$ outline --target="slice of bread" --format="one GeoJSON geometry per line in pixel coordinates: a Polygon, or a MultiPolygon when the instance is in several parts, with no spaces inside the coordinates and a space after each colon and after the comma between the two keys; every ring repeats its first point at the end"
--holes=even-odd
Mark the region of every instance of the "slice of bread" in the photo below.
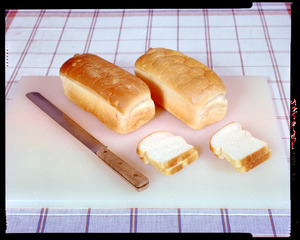
{"type": "Polygon", "coordinates": [[[183,169],[187,165],[198,159],[198,153],[196,149],[191,145],[187,143],[182,137],[173,135],[172,133],[165,131],[159,131],[150,134],[143,138],[140,142],[137,147],[137,153],[141,159],[146,165],[150,163],[157,169],[165,175],[171,175],[183,169]]]}
{"type": "Polygon", "coordinates": [[[231,122],[219,130],[211,137],[210,142],[210,149],[218,158],[223,159],[225,158],[228,161],[234,166],[237,171],[242,172],[247,172],[271,157],[271,151],[268,147],[266,142],[256,138],[251,135],[249,131],[243,129],[240,123],[235,122],[231,122]]]}

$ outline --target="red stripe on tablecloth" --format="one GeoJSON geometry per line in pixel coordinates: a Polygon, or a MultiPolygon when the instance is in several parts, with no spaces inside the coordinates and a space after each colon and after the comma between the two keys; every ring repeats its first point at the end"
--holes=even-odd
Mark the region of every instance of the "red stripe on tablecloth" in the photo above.
{"type": "Polygon", "coordinates": [[[43,208],[42,207],[39,220],[37,229],[37,233],[43,233],[45,228],[46,221],[48,210],[48,208],[45,209],[43,208]]]}
{"type": "Polygon", "coordinates": [[[149,9],[148,18],[147,28],[146,37],[145,48],[145,52],[150,48],[151,34],[152,24],[152,20],[153,10],[149,9]]]}
{"type": "Polygon", "coordinates": [[[221,208],[220,210],[221,214],[221,218],[222,222],[223,232],[226,233],[227,231],[225,221],[224,212],[223,214],[223,209],[221,208]]]}
{"type": "Polygon", "coordinates": [[[203,9],[204,19],[205,34],[206,46],[207,62],[207,66],[211,68],[213,68],[212,64],[212,60],[211,47],[210,41],[209,24],[208,11],[207,9],[203,9]]]}
{"type": "Polygon", "coordinates": [[[227,232],[231,232],[231,230],[229,220],[228,210],[229,209],[225,208],[225,213],[226,219],[225,217],[227,224],[227,232]]]}
{"type": "MultiPolygon", "coordinates": [[[[142,51],[137,51],[135,52],[118,52],[119,55],[131,55],[144,54],[144,52],[142,51]]],[[[51,55],[54,53],[52,52],[31,52],[26,54],[30,55],[51,55]]],[[[204,54],[208,52],[210,52],[206,50],[204,51],[181,51],[187,54],[204,54]]],[[[214,51],[214,54],[234,54],[240,52],[238,51],[214,51]]],[[[269,53],[269,51],[263,50],[259,51],[243,51],[243,53],[255,54],[258,53],[269,53]]],[[[271,67],[274,65],[247,65],[243,67],[271,67]]],[[[239,66],[240,68],[240,65],[217,65],[214,67],[224,67],[231,66],[235,67],[239,66]]],[[[116,53],[114,52],[102,52],[101,55],[113,55],[116,53]]],[[[71,53],[69,52],[58,52],[60,53],[56,53],[56,55],[68,55],[71,53]]],[[[282,51],[277,50],[273,52],[277,53],[290,53],[290,51],[282,51]]],[[[23,53],[21,52],[11,52],[10,50],[9,54],[14,54],[18,55],[23,53]]],[[[290,65],[276,65],[279,67],[290,67],[290,65]]],[[[39,68],[46,68],[44,67],[36,67],[39,68]]],[[[23,67],[26,68],[26,66],[23,67]]],[[[96,42],[98,41],[93,41],[96,42]]]]}
{"type": "Polygon", "coordinates": [[[293,3],[289,2],[286,2],[285,4],[289,15],[291,18],[291,4],[293,3]]]}
{"type": "Polygon", "coordinates": [[[222,209],[221,207],[220,211],[221,209],[221,216],[222,220],[223,232],[228,233],[232,232],[231,231],[230,225],[229,222],[228,209],[222,209]]]}
{"type": "Polygon", "coordinates": [[[86,43],[83,53],[87,53],[89,49],[91,41],[95,27],[96,22],[98,17],[99,11],[100,10],[95,10],[92,21],[91,25],[89,29],[90,29],[88,35],[86,42],[86,43]]]}
{"type": "Polygon", "coordinates": [[[38,222],[37,231],[35,232],[39,233],[40,229],[40,228],[42,221],[43,216],[44,208],[42,208],[40,213],[40,217],[38,222]]]}
{"type": "Polygon", "coordinates": [[[177,209],[178,221],[178,232],[181,233],[182,232],[181,223],[181,217],[180,208],[177,209]]]}
{"type": "Polygon", "coordinates": [[[29,38],[16,66],[9,80],[5,90],[5,97],[7,97],[9,91],[15,79],[22,64],[30,46],[38,28],[41,21],[45,13],[45,10],[41,10],[41,11],[29,38]]]}
{"type": "MultiPolygon", "coordinates": [[[[290,4],[286,3],[286,9],[265,9],[264,11],[266,15],[285,15],[287,10],[290,15],[290,4]]],[[[133,9],[126,9],[126,17],[146,16],[150,10],[133,9]]],[[[203,9],[181,9],[179,13],[183,16],[199,16],[199,12],[202,13],[203,9]]],[[[157,9],[154,13],[155,16],[177,16],[177,11],[165,9],[157,9]]],[[[210,9],[210,16],[223,15],[232,15],[231,9],[210,9]]],[[[122,11],[113,10],[111,11],[104,11],[99,14],[100,17],[117,17],[122,16],[122,11]]],[[[93,17],[94,13],[95,12],[89,11],[81,11],[72,12],[72,17],[93,17]]],[[[238,9],[239,11],[235,15],[259,15],[256,9],[251,8],[249,9],[238,9]]],[[[54,11],[47,11],[47,17],[61,17],[65,16],[68,11],[61,10],[57,11],[53,10],[54,11]]],[[[29,10],[18,10],[18,15],[22,17],[29,17],[36,16],[37,11],[29,10]]]]}
{"type": "Polygon", "coordinates": [[[130,211],[130,227],[129,232],[132,233],[133,232],[132,227],[133,229],[133,223],[134,225],[133,220],[134,222],[133,217],[133,208],[131,208],[130,211]]]}
{"type": "Polygon", "coordinates": [[[137,231],[137,210],[138,212],[137,208],[131,208],[130,215],[130,233],[136,233],[137,231]]]}
{"type": "MultiPolygon", "coordinates": [[[[280,74],[276,59],[273,49],[269,34],[268,29],[267,23],[264,15],[264,11],[262,8],[261,3],[257,3],[258,7],[258,9],[262,23],[263,28],[266,41],[269,51],[269,52],[273,67],[276,80],[277,83],[280,96],[281,99],[286,99],[286,98],[280,75],[280,74]]],[[[289,108],[286,101],[282,101],[283,109],[285,113],[286,116],[289,116],[289,108]]],[[[290,121],[288,119],[287,124],[289,126],[290,121]]]]}
{"type": "Polygon", "coordinates": [[[41,233],[43,233],[45,228],[46,221],[48,212],[48,208],[46,208],[43,219],[42,228],[41,229],[41,233]]]}
{"type": "Polygon", "coordinates": [[[9,10],[9,11],[6,17],[5,18],[5,33],[6,33],[15,17],[18,11],[19,10],[9,10]]]}
{"type": "Polygon", "coordinates": [[[177,51],[179,51],[179,9],[177,9],[177,51]]]}
{"type": "MultiPolygon", "coordinates": [[[[122,39],[123,42],[130,41],[140,41],[145,39],[143,38],[128,38],[126,39],[122,39]]],[[[216,38],[211,40],[234,40],[237,38],[229,37],[220,37],[216,38]]],[[[205,37],[199,36],[199,38],[185,38],[182,40],[205,40],[205,37]]],[[[98,40],[93,40],[93,42],[99,42],[114,41],[118,41],[114,39],[107,40],[101,39],[96,39],[98,40]]],[[[289,37],[281,36],[283,37],[278,37],[272,39],[281,40],[290,40],[290,37],[289,37]]],[[[72,40],[66,39],[62,41],[69,42],[81,42],[84,40],[78,40],[76,39],[72,40]]],[[[265,39],[265,37],[251,37],[251,40],[260,40],[265,39]]],[[[24,40],[15,39],[11,39],[8,41],[13,42],[23,41],[24,40]]],[[[290,53],[289,49],[285,51],[281,50],[277,50],[274,52],[281,52],[290,53]]],[[[45,42],[52,42],[57,40],[55,40],[43,39],[42,41],[45,42]]],[[[239,37],[239,40],[247,40],[250,38],[248,37],[239,37]]],[[[165,38],[162,40],[175,40],[172,38],[165,38]]],[[[157,40],[161,40],[163,39],[157,38],[152,38],[150,39],[157,40]]],[[[247,51],[250,52],[263,52],[254,50],[252,51],[247,51]]],[[[191,25],[191,27],[186,27],[186,28],[193,28],[191,25]]],[[[19,52],[11,52],[14,53],[21,53],[19,52]]],[[[136,27],[139,28],[145,28],[143,27],[136,27]]],[[[123,27],[124,30],[127,27],[123,27]]],[[[146,36],[149,35],[149,33],[147,33],[146,36]]],[[[151,34],[151,28],[150,30],[150,34],[151,34]]],[[[185,27],[180,27],[181,28],[185,28],[185,27]]],[[[194,52],[198,52],[196,51],[191,51],[194,52]]],[[[219,51],[214,51],[217,52],[221,52],[219,51]]],[[[133,28],[131,29],[135,29],[137,28],[133,28]]],[[[231,52],[235,52],[237,51],[233,51],[231,52]]],[[[113,29],[113,28],[114,27],[110,28],[113,29]]],[[[170,28],[172,27],[167,27],[170,28]]],[[[37,39],[40,40],[42,39],[37,39]]],[[[130,53],[132,52],[127,52],[130,53]]]]}
{"type": "Polygon", "coordinates": [[[137,233],[137,225],[138,219],[137,221],[138,212],[138,208],[135,208],[134,221],[135,219],[134,224],[134,233],[137,233]]]}
{"type": "Polygon", "coordinates": [[[113,63],[115,64],[116,63],[116,59],[117,57],[119,44],[122,30],[123,21],[125,13],[125,8],[122,13],[121,21],[119,29],[119,34],[118,36],[116,49],[113,63]]]}
{"type": "Polygon", "coordinates": [[[236,36],[238,48],[238,50],[240,58],[242,71],[242,74],[245,75],[245,73],[243,61],[241,51],[240,45],[239,38],[238,34],[236,21],[235,14],[234,10],[232,8],[232,14],[234,22],[236,36]]]}
{"type": "MultiPolygon", "coordinates": [[[[290,28],[290,25],[271,25],[269,24],[268,28],[275,28],[279,30],[280,32],[280,28],[290,28]]],[[[242,28],[262,28],[262,25],[239,25],[240,30],[242,28]]],[[[154,29],[161,28],[169,28],[169,29],[173,28],[177,28],[177,26],[167,26],[161,25],[159,26],[152,26],[150,27],[154,29]]],[[[129,27],[123,26],[123,29],[144,29],[144,26],[138,26],[134,27],[128,26],[129,27]]],[[[70,29],[76,30],[85,29],[89,29],[89,27],[67,27],[67,29],[72,30],[70,29]]],[[[203,26],[182,26],[179,28],[195,28],[195,29],[199,28],[200,29],[205,27],[203,26]]],[[[210,28],[220,28],[224,29],[229,28],[233,28],[233,26],[210,26],[210,28]]],[[[119,27],[95,27],[95,29],[119,29],[119,27]]],[[[51,27],[51,26],[44,27],[42,26],[38,28],[41,29],[45,29],[58,28],[55,26],[51,27]]],[[[123,39],[122,41],[138,40],[142,40],[138,38],[131,39],[127,38],[129,39],[123,39]]],[[[92,40],[95,41],[117,41],[113,39],[109,40],[102,40],[98,39],[100,40],[92,40]]],[[[287,37],[282,36],[282,38],[278,37],[274,39],[287,39],[287,37]]],[[[27,27],[25,26],[21,28],[24,29],[32,29],[32,27],[27,27]]],[[[81,41],[83,40],[79,40],[73,39],[75,40],[63,40],[66,41],[81,41]]],[[[13,39],[12,39],[8,40],[11,41],[23,41],[18,39],[17,40],[13,39]]],[[[10,29],[19,29],[19,27],[10,27],[10,29]]],[[[203,41],[204,37],[200,37],[195,39],[197,40],[202,39],[203,41]]],[[[162,39],[164,40],[174,40],[173,38],[169,39],[167,38],[162,39]]],[[[56,40],[51,40],[43,39],[43,41],[54,41],[56,40]]],[[[252,39],[261,39],[263,38],[255,37],[252,39]]],[[[163,40],[158,38],[154,39],[153,37],[153,40],[163,40]]],[[[188,40],[188,37],[183,40],[188,40]]],[[[240,38],[243,39],[250,39],[248,38],[240,38]]],[[[232,39],[230,38],[223,38],[226,39],[232,39]]],[[[216,39],[220,39],[222,38],[218,38],[216,39]]],[[[236,12],[235,15],[237,15],[236,12]]]]}
{"type": "Polygon", "coordinates": [[[86,220],[85,233],[88,233],[89,225],[90,218],[91,208],[88,208],[86,220]]]}
{"type": "MultiPolygon", "coordinates": [[[[262,25],[240,25],[239,23],[239,28],[262,28],[262,25]]],[[[290,28],[290,25],[278,25],[274,24],[270,25],[269,23],[269,28],[290,28]]],[[[121,28],[126,29],[144,29],[144,26],[124,26],[121,28]]],[[[78,30],[79,29],[90,29],[90,27],[85,27],[81,26],[75,27],[77,26],[68,26],[68,29],[78,30]]],[[[151,28],[177,28],[177,26],[160,25],[158,26],[151,26],[151,28]]],[[[95,29],[119,29],[119,27],[117,27],[111,26],[113,27],[97,26],[99,27],[95,27],[95,29]]],[[[233,26],[213,26],[211,25],[208,27],[213,28],[223,28],[221,29],[228,28],[233,28],[233,26]]],[[[180,28],[204,28],[204,26],[180,26],[180,28]]],[[[42,26],[38,28],[41,29],[46,29],[57,28],[57,26],[42,26]]],[[[32,27],[23,26],[22,28],[25,29],[32,29],[32,27]]],[[[12,29],[19,29],[19,27],[13,27],[13,26],[9,28],[12,29]]],[[[20,41],[22,40],[18,40],[10,39],[10,41],[20,41]]],[[[49,40],[45,39],[45,41],[56,41],[54,40],[49,40]]],[[[109,41],[107,40],[95,40],[98,41],[109,41]]],[[[130,39],[124,39],[124,41],[128,41],[130,39]]],[[[236,11],[234,15],[238,15],[236,11]]],[[[257,37],[253,38],[257,40],[257,37]]],[[[71,40],[65,40],[68,41],[73,41],[71,40]]],[[[134,40],[139,40],[135,38],[134,40]]],[[[160,39],[155,39],[158,40],[162,40],[160,39]]],[[[81,40],[76,40],[79,41],[83,41],[81,40]]],[[[275,39],[279,39],[281,38],[277,38],[275,39]]],[[[169,39],[165,39],[163,40],[167,40],[169,39]]],[[[182,15],[181,12],[180,15],[182,15]]],[[[74,41],[76,41],[75,38],[74,41]]],[[[231,15],[232,17],[232,12],[231,15]]],[[[153,13],[152,16],[153,18],[153,13]]]]}
{"type": "Polygon", "coordinates": [[[273,237],[277,237],[275,228],[272,215],[271,209],[268,209],[269,216],[271,224],[273,235],[273,237]]]}
{"type": "Polygon", "coordinates": [[[46,74],[46,76],[48,76],[50,69],[52,65],[54,59],[57,52],[57,50],[61,41],[61,39],[63,35],[65,28],[71,12],[71,11],[70,9],[67,16],[63,27],[59,38],[55,49],[51,60],[48,68],[46,74]]]}
{"type": "Polygon", "coordinates": [[[133,213],[132,215],[133,210],[131,207],[130,212],[130,217],[129,224],[130,222],[129,229],[129,233],[132,233],[132,221],[133,213]]]}

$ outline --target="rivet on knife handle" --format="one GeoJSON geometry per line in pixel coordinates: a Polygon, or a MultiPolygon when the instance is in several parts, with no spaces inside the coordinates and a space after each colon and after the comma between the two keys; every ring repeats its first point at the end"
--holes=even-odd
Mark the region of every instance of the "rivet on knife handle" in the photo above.
{"type": "Polygon", "coordinates": [[[105,162],[118,173],[130,183],[138,190],[136,191],[141,191],[147,188],[149,184],[149,182],[148,178],[138,171],[131,166],[122,159],[110,151],[104,148],[102,148],[96,153],[98,157],[102,159],[105,162]]]}
{"type": "Polygon", "coordinates": [[[149,180],[144,175],[113,153],[103,144],[94,137],[58,108],[39,93],[37,92],[31,92],[26,94],[27,98],[28,98],[60,125],[72,135],[92,151],[125,179],[137,189],[137,191],[141,191],[147,188],[149,184],[149,180]]]}

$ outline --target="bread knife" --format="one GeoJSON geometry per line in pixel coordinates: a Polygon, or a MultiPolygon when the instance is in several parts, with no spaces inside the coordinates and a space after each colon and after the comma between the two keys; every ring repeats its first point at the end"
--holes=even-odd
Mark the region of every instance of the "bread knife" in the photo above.
{"type": "Polygon", "coordinates": [[[31,92],[26,94],[27,99],[28,98],[42,110],[72,135],[76,138],[94,153],[114,170],[130,183],[131,185],[135,187],[137,191],[142,191],[148,187],[149,181],[147,177],[112,152],[103,144],[94,137],[79,125],[66,114],[49,101],[43,96],[37,92],[31,92]]]}

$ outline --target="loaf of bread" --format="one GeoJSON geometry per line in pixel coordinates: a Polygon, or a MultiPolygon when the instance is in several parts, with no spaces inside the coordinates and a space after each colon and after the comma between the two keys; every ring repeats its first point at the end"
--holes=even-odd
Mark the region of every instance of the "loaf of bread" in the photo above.
{"type": "Polygon", "coordinates": [[[154,117],[155,111],[154,103],[151,98],[151,94],[148,86],[142,80],[119,67],[93,54],[77,54],[65,62],[60,69],[60,77],[62,81],[65,95],[76,104],[83,109],[93,114],[99,119],[108,127],[121,134],[126,134],[137,129],[154,117]]]}
{"type": "Polygon", "coordinates": [[[171,133],[166,131],[158,131],[148,135],[141,140],[137,147],[137,153],[142,161],[146,164],[150,163],[158,170],[165,175],[171,175],[181,170],[186,166],[198,159],[198,151],[191,145],[187,143],[183,138],[179,136],[175,136],[171,133]]]}
{"type": "Polygon", "coordinates": [[[232,164],[235,169],[240,172],[246,172],[252,169],[263,162],[267,160],[271,157],[271,151],[268,147],[266,142],[256,138],[251,135],[249,131],[243,129],[240,123],[235,122],[231,122],[219,130],[211,137],[210,144],[210,149],[217,157],[221,159],[225,159],[232,164]]]}
{"type": "Polygon", "coordinates": [[[189,126],[194,129],[200,129],[219,120],[223,119],[227,111],[227,101],[225,98],[226,89],[222,81],[213,70],[198,61],[179,52],[163,48],[150,48],[145,54],[138,58],[135,64],[135,75],[145,81],[150,88],[151,92],[151,96],[153,100],[189,126]]]}

